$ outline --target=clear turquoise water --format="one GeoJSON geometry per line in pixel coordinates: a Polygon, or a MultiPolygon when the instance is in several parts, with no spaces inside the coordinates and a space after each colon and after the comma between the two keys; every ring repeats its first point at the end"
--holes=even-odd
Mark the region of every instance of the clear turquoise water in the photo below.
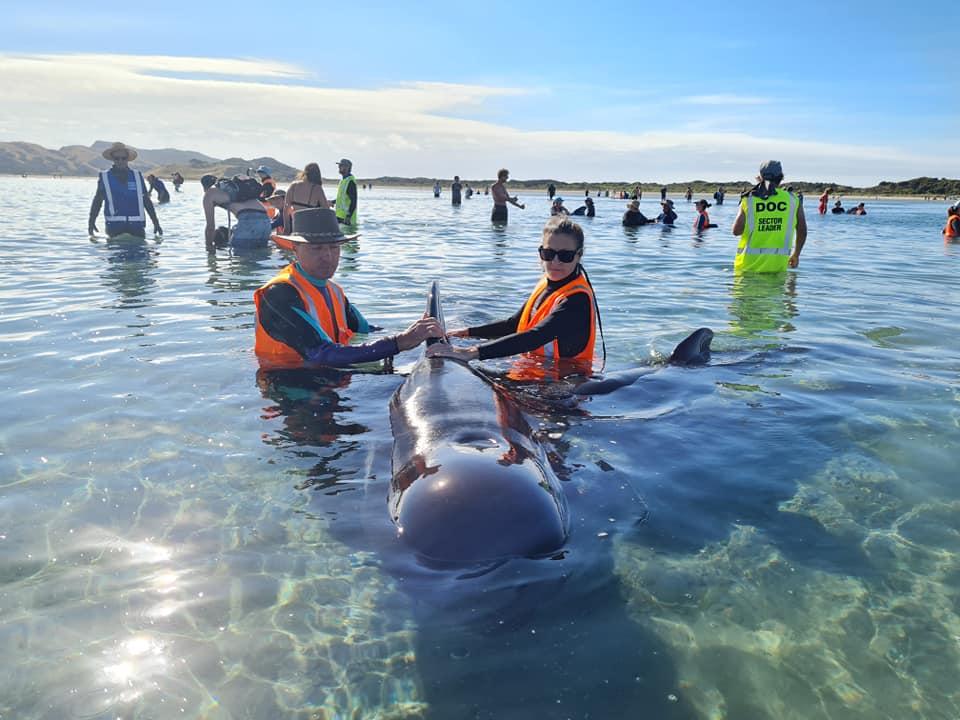
{"type": "MultiPolygon", "coordinates": [[[[551,449],[568,491],[574,525],[565,559],[515,562],[478,579],[426,571],[397,544],[386,510],[391,444],[387,402],[418,354],[399,355],[395,373],[324,373],[299,387],[256,378],[251,292],[285,262],[277,250],[246,258],[204,253],[197,184],[160,209],[165,238],[133,246],[89,241],[84,234],[93,181],[0,179],[4,221],[0,236],[0,364],[5,401],[0,409],[0,707],[1,718],[956,718],[960,713],[960,490],[957,485],[960,347],[956,326],[960,246],[942,243],[943,204],[870,201],[867,218],[813,216],[800,269],[784,279],[733,280],[732,204],[710,209],[721,228],[695,239],[688,228],[694,214],[681,200],[679,228],[621,229],[622,201],[598,200],[599,217],[586,221],[588,266],[602,308],[610,370],[651,363],[699,325],[716,330],[714,362],[702,369],[666,368],[621,391],[572,406],[558,391],[526,391],[525,406],[551,449]]],[[[371,321],[396,330],[421,312],[429,279],[441,279],[448,324],[475,323],[513,313],[538,277],[535,250],[549,204],[531,192],[506,229],[490,228],[488,197],[467,201],[457,210],[430,191],[361,190],[362,238],[345,253],[338,278],[371,321]]]]}

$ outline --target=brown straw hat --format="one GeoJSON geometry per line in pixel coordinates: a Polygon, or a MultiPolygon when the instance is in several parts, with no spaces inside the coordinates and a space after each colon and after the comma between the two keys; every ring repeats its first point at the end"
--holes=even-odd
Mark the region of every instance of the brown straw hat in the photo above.
{"type": "Polygon", "coordinates": [[[327,208],[311,208],[294,212],[292,222],[293,228],[290,235],[280,235],[279,237],[299,244],[338,244],[358,238],[360,234],[344,235],[340,228],[335,212],[327,208]]]}
{"type": "Polygon", "coordinates": [[[115,155],[120,154],[126,154],[128,161],[132,161],[137,158],[138,153],[134,148],[127,146],[121,142],[114,142],[111,146],[105,149],[101,155],[106,159],[113,160],[115,155]]]}

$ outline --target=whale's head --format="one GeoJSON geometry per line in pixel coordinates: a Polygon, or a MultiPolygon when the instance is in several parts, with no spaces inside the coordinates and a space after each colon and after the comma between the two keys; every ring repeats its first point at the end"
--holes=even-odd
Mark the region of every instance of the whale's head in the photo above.
{"type": "Polygon", "coordinates": [[[447,438],[426,455],[417,455],[393,477],[391,514],[403,541],[425,560],[445,564],[471,565],[513,558],[545,556],[560,549],[566,541],[569,523],[565,495],[543,452],[525,442],[511,442],[501,435],[465,432],[447,438]]]}

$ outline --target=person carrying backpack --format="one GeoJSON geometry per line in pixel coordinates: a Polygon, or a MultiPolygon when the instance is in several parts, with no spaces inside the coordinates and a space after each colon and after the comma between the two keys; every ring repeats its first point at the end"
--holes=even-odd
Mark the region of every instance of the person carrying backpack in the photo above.
{"type": "Polygon", "coordinates": [[[230,179],[217,177],[213,175],[205,175],[200,179],[204,189],[203,206],[206,223],[205,228],[205,238],[207,250],[212,252],[218,245],[227,244],[235,248],[248,248],[267,247],[272,231],[270,219],[264,206],[258,199],[262,191],[261,185],[255,178],[235,176],[230,179]],[[222,207],[235,216],[236,222],[225,241],[218,241],[214,213],[216,207],[222,207]]]}

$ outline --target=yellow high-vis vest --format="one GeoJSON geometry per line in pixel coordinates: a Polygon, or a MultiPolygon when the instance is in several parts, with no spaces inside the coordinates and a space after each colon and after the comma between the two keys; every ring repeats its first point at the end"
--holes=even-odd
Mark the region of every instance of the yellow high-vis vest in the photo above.
{"type": "Polygon", "coordinates": [[[736,272],[782,272],[787,269],[795,234],[799,202],[793,194],[778,188],[775,193],[764,199],[750,195],[741,199],[741,209],[746,217],[745,227],[738,246],[734,267],[736,272]]]}
{"type": "Polygon", "coordinates": [[[351,182],[355,182],[354,175],[350,174],[342,178],[339,184],[337,194],[335,205],[335,211],[337,218],[343,220],[349,225],[356,225],[357,221],[357,208],[355,207],[352,216],[348,218],[347,215],[350,205],[350,200],[346,190],[351,182]]]}

